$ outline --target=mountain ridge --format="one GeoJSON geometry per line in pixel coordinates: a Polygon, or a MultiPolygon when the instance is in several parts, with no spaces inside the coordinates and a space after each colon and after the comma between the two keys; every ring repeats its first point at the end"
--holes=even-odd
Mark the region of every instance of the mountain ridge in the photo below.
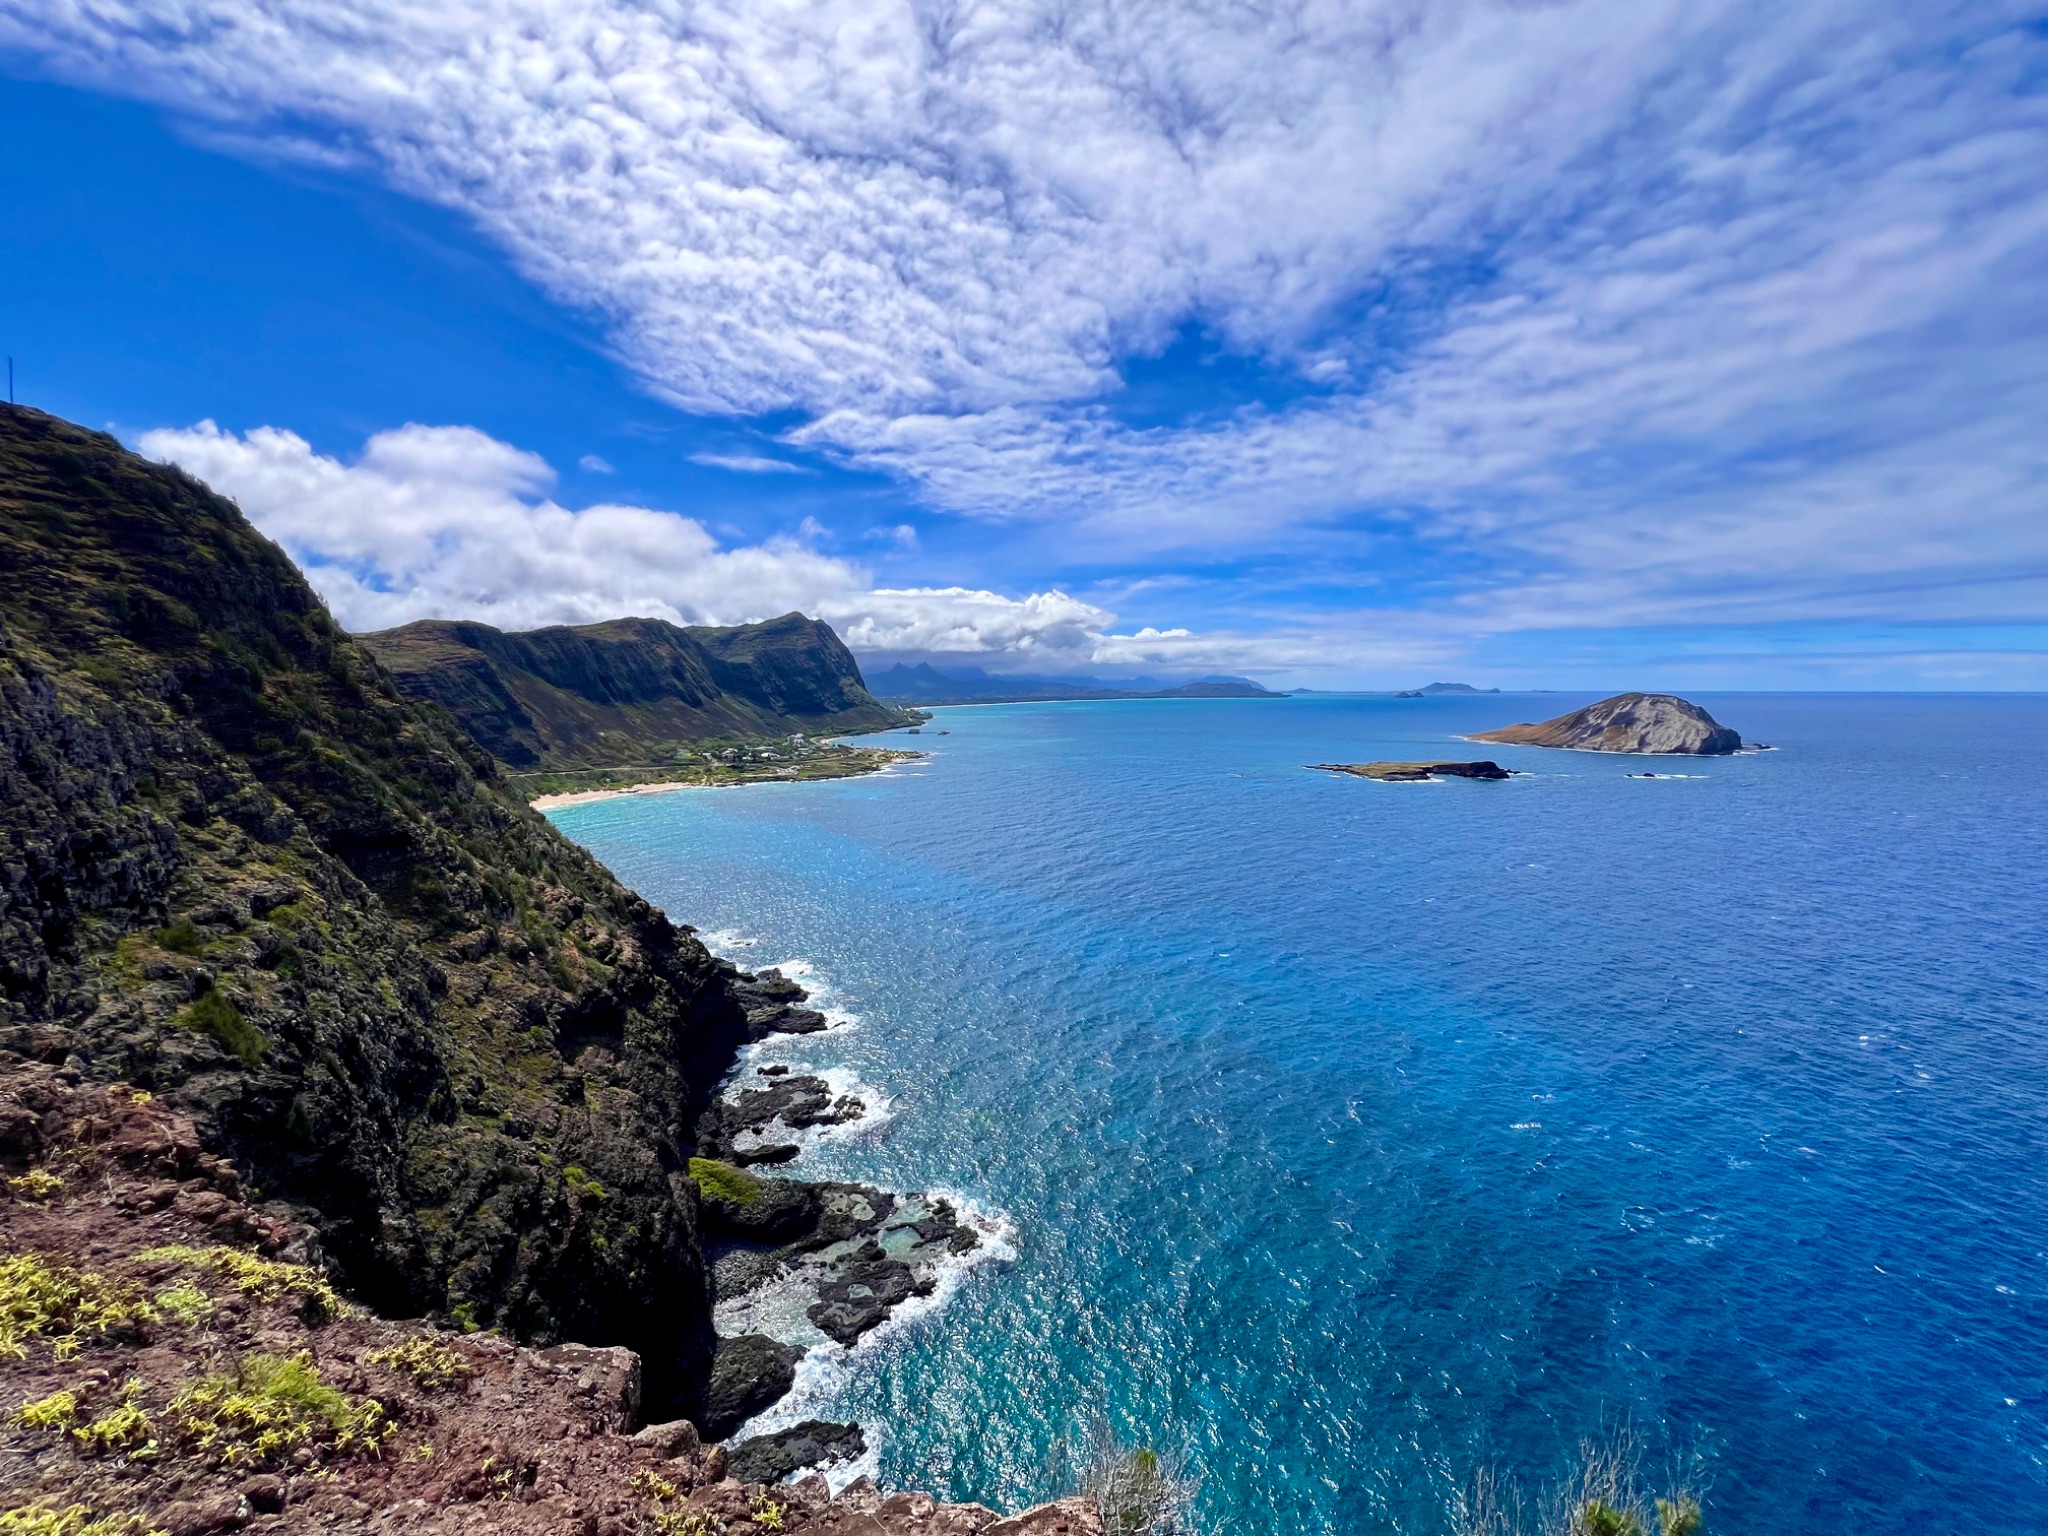
{"type": "Polygon", "coordinates": [[[521,1339],[629,1345],[645,1358],[651,1404],[692,1409],[703,1391],[714,1343],[695,1189],[686,1174],[694,1121],[748,1025],[732,989],[737,973],[529,810],[495,763],[439,706],[405,697],[370,651],[339,629],[297,568],[228,501],[175,468],[142,460],[109,438],[24,407],[0,406],[0,1054],[167,1096],[293,1221],[303,1221],[342,1282],[381,1312],[502,1328],[521,1339]]]}
{"type": "Polygon", "coordinates": [[[991,674],[973,667],[943,671],[926,662],[911,665],[900,662],[876,675],[869,685],[878,698],[916,705],[1182,698],[1284,698],[1245,678],[1208,677],[1177,685],[1162,684],[1155,679],[1138,679],[1139,687],[1118,687],[1113,682],[1024,674],[991,674]]]}
{"type": "Polygon", "coordinates": [[[515,770],[603,768],[672,757],[682,748],[710,741],[757,740],[793,734],[859,733],[914,723],[913,716],[878,701],[866,687],[855,659],[827,624],[793,612],[772,620],[734,627],[677,626],[658,619],[635,617],[511,633],[477,621],[423,620],[356,638],[385,665],[403,692],[441,704],[492,755],[515,770]]]}

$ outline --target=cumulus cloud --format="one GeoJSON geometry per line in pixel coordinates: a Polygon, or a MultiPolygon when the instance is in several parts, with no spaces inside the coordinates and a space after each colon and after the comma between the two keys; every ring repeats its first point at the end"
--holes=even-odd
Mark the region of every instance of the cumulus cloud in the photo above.
{"type": "MultiPolygon", "coordinates": [[[[936,506],[979,517],[1057,521],[1102,558],[1260,542],[1334,550],[1378,532],[1424,541],[1467,572],[1472,622],[1586,623],[1619,601],[1664,618],[1815,612],[1918,617],[2040,610],[2048,312],[2036,276],[2048,254],[2048,114],[2040,89],[2048,38],[2000,0],[1905,8],[1878,0],[1557,0],[1362,0],[1277,7],[994,0],[966,8],[849,0],[780,8],[717,0],[680,9],[639,0],[362,0],[345,8],[264,0],[27,0],[0,13],[0,38],[71,78],[169,103],[268,151],[350,161],[471,217],[552,293],[609,317],[617,348],[666,398],[695,411],[800,413],[791,445],[904,476],[936,506]],[[1195,325],[1260,363],[1293,401],[1175,425],[1132,427],[1114,409],[1119,364],[1195,325]]],[[[721,467],[775,474],[785,462],[734,455],[721,467]]]]}
{"type": "Polygon", "coordinates": [[[193,429],[150,431],[139,440],[143,452],[179,465],[226,493],[300,562],[347,627],[366,631],[422,617],[472,617],[515,628],[641,614],[686,623],[730,623],[816,605],[825,595],[853,589],[863,580],[857,569],[786,540],[727,550],[693,519],[641,507],[601,503],[571,512],[546,495],[555,477],[544,461],[472,428],[410,425],[374,435],[353,465],[321,454],[293,432],[263,426],[240,438],[206,421],[193,429]]]}
{"type": "Polygon", "coordinates": [[[265,426],[239,436],[208,421],[191,428],[148,432],[139,441],[143,453],[179,466],[237,500],[247,515],[300,563],[347,628],[364,632],[426,617],[474,618],[512,629],[640,615],[686,624],[735,624],[798,610],[824,617],[858,651],[937,653],[1014,662],[1123,661],[1151,655],[1153,641],[1187,641],[1187,631],[1112,635],[1113,613],[1056,591],[1016,598],[962,587],[874,589],[865,569],[788,539],[724,549],[699,522],[673,513],[610,503],[569,510],[548,496],[555,477],[544,460],[472,428],[411,425],[373,435],[352,464],[320,453],[294,432],[265,426]]]}

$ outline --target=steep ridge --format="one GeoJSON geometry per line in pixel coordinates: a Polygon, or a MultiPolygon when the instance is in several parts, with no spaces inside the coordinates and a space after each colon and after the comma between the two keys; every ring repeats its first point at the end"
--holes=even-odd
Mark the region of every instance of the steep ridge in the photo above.
{"type": "Polygon", "coordinates": [[[868,692],[854,657],[825,623],[794,613],[766,622],[729,628],[681,627],[642,617],[510,634],[477,622],[423,621],[359,637],[408,694],[440,703],[494,756],[515,769],[570,769],[656,762],[689,744],[726,739],[758,739],[786,734],[872,731],[914,722],[912,716],[881,703],[868,692]]]}
{"type": "Polygon", "coordinates": [[[733,971],[523,806],[492,761],[437,708],[407,698],[367,648],[340,631],[294,566],[226,501],[179,471],[128,455],[115,441],[26,408],[0,407],[0,1050],[165,1095],[290,1219],[308,1223],[345,1286],[385,1313],[499,1327],[533,1343],[625,1344],[645,1356],[651,1406],[694,1410],[713,1348],[688,1129],[746,1028],[733,971]]]}

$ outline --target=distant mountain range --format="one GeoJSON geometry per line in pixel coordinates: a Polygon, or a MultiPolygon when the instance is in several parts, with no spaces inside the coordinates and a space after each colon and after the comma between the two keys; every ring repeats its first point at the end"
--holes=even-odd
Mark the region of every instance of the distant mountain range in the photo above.
{"type": "Polygon", "coordinates": [[[1436,682],[1419,689],[1399,692],[1394,696],[1402,698],[1428,697],[1448,695],[1470,695],[1497,694],[1501,692],[1500,688],[1480,689],[1468,684],[1436,682]]]}
{"type": "Polygon", "coordinates": [[[793,612],[773,620],[730,628],[680,627],[656,619],[632,618],[511,633],[478,622],[428,620],[358,637],[406,693],[442,704],[494,757],[517,770],[599,768],[664,761],[685,746],[720,740],[755,740],[797,732],[819,734],[872,731],[916,723],[917,715],[880,703],[865,686],[857,662],[829,626],[793,612]]]}
{"type": "Polygon", "coordinates": [[[1176,684],[1149,677],[1114,680],[1017,674],[997,675],[975,668],[953,668],[942,671],[928,663],[900,664],[874,674],[868,685],[876,696],[891,703],[921,705],[1156,698],[1265,698],[1284,697],[1242,677],[1213,676],[1176,684]]]}

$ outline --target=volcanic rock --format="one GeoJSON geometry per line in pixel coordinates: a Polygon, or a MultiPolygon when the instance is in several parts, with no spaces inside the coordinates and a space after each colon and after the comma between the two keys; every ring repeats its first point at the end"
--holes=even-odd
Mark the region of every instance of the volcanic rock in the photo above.
{"type": "Polygon", "coordinates": [[[803,1352],[762,1335],[754,1334],[721,1341],[714,1356],[702,1414],[701,1432],[712,1440],[724,1439],[740,1424],[787,1393],[794,1381],[795,1367],[803,1352]]]}
{"type": "Polygon", "coordinates": [[[1512,774],[1490,760],[1474,761],[1414,762],[1383,761],[1358,764],[1326,764],[1310,765],[1317,770],[1366,777],[1385,782],[1415,782],[1441,777],[1457,777],[1491,780],[1508,779],[1512,774]]]}
{"type": "Polygon", "coordinates": [[[810,1420],[772,1434],[752,1437],[729,1448],[730,1473],[745,1482],[775,1484],[801,1469],[849,1461],[865,1453],[868,1445],[859,1424],[810,1420]]]}
{"type": "Polygon", "coordinates": [[[1741,749],[1740,733],[1718,723],[1706,710],[1677,696],[1637,692],[1615,696],[1566,715],[1539,724],[1519,724],[1469,737],[1473,741],[1609,752],[1700,755],[1724,755],[1741,749]]]}

